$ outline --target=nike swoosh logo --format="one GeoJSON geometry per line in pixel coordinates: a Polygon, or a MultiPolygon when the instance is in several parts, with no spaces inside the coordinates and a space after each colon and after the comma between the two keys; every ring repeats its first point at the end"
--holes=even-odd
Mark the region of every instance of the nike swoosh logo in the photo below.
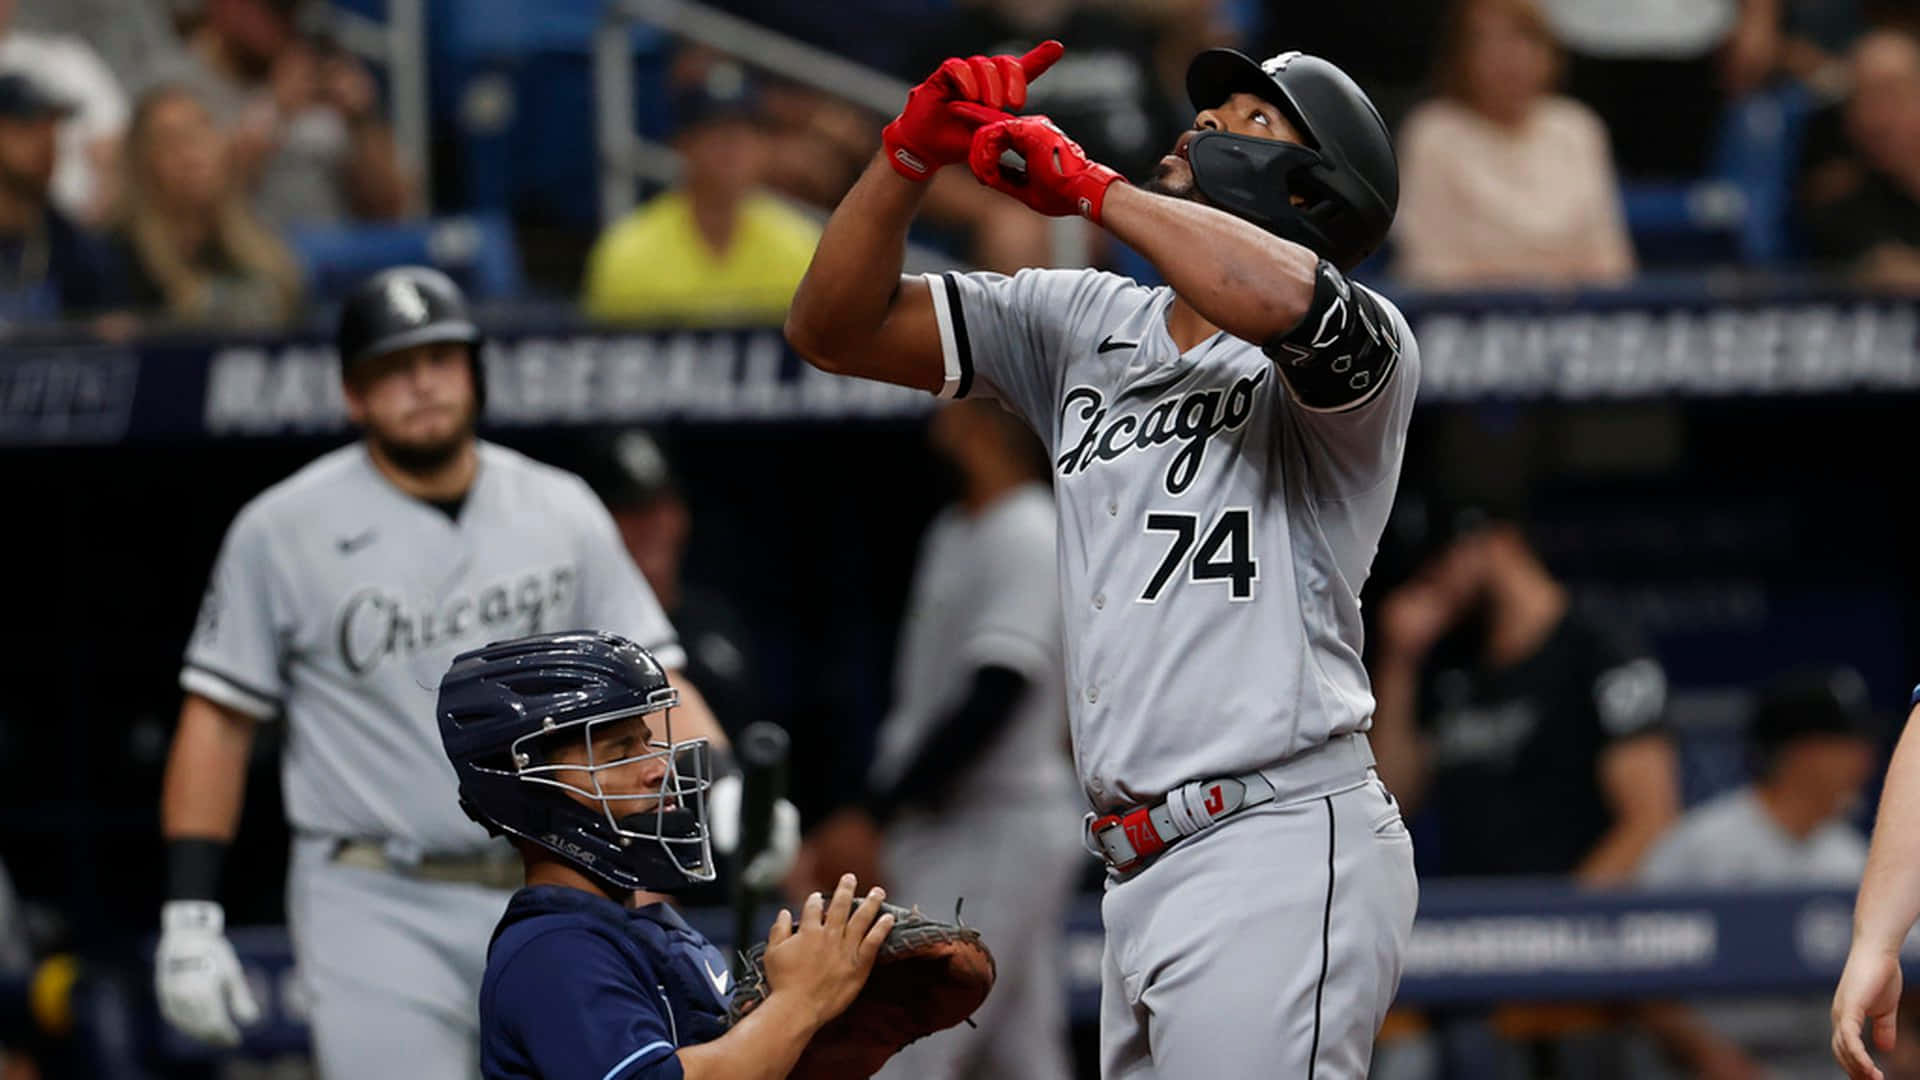
{"type": "Polygon", "coordinates": [[[336,539],[336,543],[339,553],[343,555],[349,555],[373,542],[377,536],[375,530],[370,529],[355,536],[336,539]]]}
{"type": "Polygon", "coordinates": [[[703,965],[718,994],[723,996],[727,994],[730,981],[730,972],[723,970],[716,973],[703,961],[703,965]]]}
{"type": "Polygon", "coordinates": [[[1115,341],[1110,335],[1097,346],[1096,353],[1101,354],[1119,349],[1134,348],[1140,343],[1136,341],[1115,341]]]}

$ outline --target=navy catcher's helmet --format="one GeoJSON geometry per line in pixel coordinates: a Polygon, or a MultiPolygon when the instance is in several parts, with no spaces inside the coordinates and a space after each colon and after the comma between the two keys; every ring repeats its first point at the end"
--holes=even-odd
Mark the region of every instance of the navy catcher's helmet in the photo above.
{"type": "Polygon", "coordinates": [[[458,655],[440,685],[437,714],[444,747],[458,777],[462,809],[495,835],[509,834],[542,846],[615,889],[669,890],[715,877],[706,806],[710,774],[706,739],[673,740],[669,710],[678,701],[663,669],[645,650],[614,634],[573,630],[498,642],[458,655]],[[595,739],[611,723],[643,716],[654,734],[634,752],[596,762],[595,739]],[[645,791],[607,790],[607,775],[618,768],[628,780],[648,764],[665,770],[657,786],[645,791]]]}
{"type": "Polygon", "coordinates": [[[445,342],[467,343],[473,365],[475,392],[479,405],[484,407],[484,382],[479,353],[482,337],[472,319],[459,285],[439,270],[421,266],[400,266],[377,272],[358,284],[343,303],[336,339],[344,377],[362,360],[418,345],[445,342]]]}
{"type": "Polygon", "coordinates": [[[1236,92],[1252,93],[1280,109],[1309,142],[1303,146],[1218,132],[1203,132],[1190,140],[1187,153],[1198,190],[1213,203],[1282,237],[1304,245],[1343,270],[1351,270],[1382,244],[1396,212],[1399,191],[1397,163],[1389,130],[1364,91],[1339,68],[1326,60],[1297,52],[1282,53],[1260,64],[1236,50],[1217,48],[1204,51],[1191,62],[1185,80],[1195,110],[1218,108],[1236,92]]]}

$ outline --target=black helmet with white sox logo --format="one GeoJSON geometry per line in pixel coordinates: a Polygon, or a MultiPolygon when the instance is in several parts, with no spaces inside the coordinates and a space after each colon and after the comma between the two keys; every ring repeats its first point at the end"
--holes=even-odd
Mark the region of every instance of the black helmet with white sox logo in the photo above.
{"type": "Polygon", "coordinates": [[[1237,92],[1249,92],[1281,110],[1306,140],[1306,146],[1209,130],[1193,137],[1186,152],[1198,191],[1212,203],[1275,234],[1308,247],[1343,270],[1350,270],[1382,244],[1396,212],[1399,191],[1397,162],[1389,129],[1364,91],[1340,68],[1321,58],[1297,52],[1282,53],[1260,63],[1233,49],[1215,48],[1200,53],[1189,65],[1185,84],[1195,110],[1216,109],[1237,92]]]}
{"type": "Polygon", "coordinates": [[[423,344],[450,342],[468,344],[473,366],[475,393],[480,405],[484,407],[484,384],[479,354],[482,336],[473,321],[462,290],[451,278],[437,269],[421,266],[399,266],[380,271],[361,281],[345,299],[335,339],[344,377],[350,377],[354,367],[367,359],[423,344]]]}

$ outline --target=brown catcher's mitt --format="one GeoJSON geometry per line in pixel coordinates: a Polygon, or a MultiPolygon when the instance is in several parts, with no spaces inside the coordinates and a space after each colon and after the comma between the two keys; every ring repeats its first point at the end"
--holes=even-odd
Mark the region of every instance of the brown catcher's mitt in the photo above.
{"type": "MultiPolygon", "coordinates": [[[[920,1038],[963,1022],[985,1001],[995,978],[995,962],[976,929],[929,919],[920,912],[885,904],[882,909],[896,918],[864,987],[847,1009],[817,1032],[788,1076],[788,1080],[865,1080],[875,1074],[894,1053],[920,1038]]],[[[747,954],[750,970],[738,983],[732,1001],[732,1019],[736,1022],[764,1001],[771,990],[764,975],[765,942],[754,945],[747,954]]]]}

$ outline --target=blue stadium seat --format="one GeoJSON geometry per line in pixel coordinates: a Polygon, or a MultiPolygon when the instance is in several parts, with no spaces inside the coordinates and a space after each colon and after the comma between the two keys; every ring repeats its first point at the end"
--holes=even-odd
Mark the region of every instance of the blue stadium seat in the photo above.
{"type": "Polygon", "coordinates": [[[313,297],[322,301],[339,298],[359,279],[376,270],[401,263],[424,263],[439,267],[457,279],[476,300],[509,299],[521,295],[523,284],[519,255],[511,227],[502,215],[473,215],[391,225],[305,228],[294,230],[288,239],[303,265],[313,297]]]}
{"type": "Polygon", "coordinates": [[[1789,255],[1789,221],[1799,144],[1815,102],[1810,91],[1794,82],[1754,94],[1728,106],[1709,175],[1690,183],[1623,183],[1625,214],[1643,262],[1652,264],[1732,258],[1755,264],[1775,264],[1789,255]]]}

